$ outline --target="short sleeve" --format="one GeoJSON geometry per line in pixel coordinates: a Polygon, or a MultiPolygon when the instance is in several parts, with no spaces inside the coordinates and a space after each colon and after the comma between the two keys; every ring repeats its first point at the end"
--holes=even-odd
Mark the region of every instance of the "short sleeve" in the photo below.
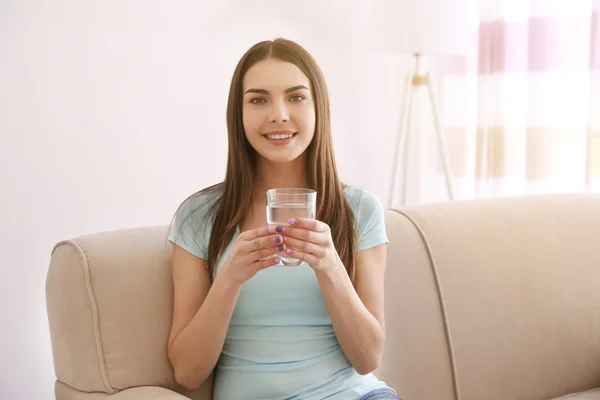
{"type": "Polygon", "coordinates": [[[388,244],[389,242],[386,231],[384,208],[378,198],[371,192],[363,190],[358,209],[357,219],[359,230],[358,251],[364,250],[373,247],[383,244],[388,244]]]}
{"type": "Polygon", "coordinates": [[[211,229],[212,229],[211,215],[211,211],[213,203],[206,195],[199,195],[188,198],[184,201],[178,209],[173,220],[168,238],[170,242],[176,244],[192,254],[205,260],[207,259],[208,247],[211,229]]]}

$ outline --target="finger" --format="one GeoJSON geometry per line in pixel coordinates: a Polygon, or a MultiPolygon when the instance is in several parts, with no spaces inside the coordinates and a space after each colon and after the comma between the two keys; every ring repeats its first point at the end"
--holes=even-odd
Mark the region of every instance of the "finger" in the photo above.
{"type": "Polygon", "coordinates": [[[288,220],[288,224],[295,227],[300,228],[306,229],[317,232],[325,232],[329,231],[329,226],[323,222],[315,219],[307,218],[291,218],[288,220]]]}
{"type": "Polygon", "coordinates": [[[257,259],[259,260],[255,260],[252,262],[259,261],[268,260],[272,260],[273,258],[278,256],[278,254],[276,253],[270,253],[265,256],[261,258],[257,259]]]}
{"type": "Polygon", "coordinates": [[[276,253],[281,252],[279,253],[284,252],[287,247],[282,244],[278,244],[275,248],[271,247],[271,248],[262,249],[249,253],[249,257],[254,261],[272,257],[276,256],[276,253]]]}
{"type": "Polygon", "coordinates": [[[276,232],[283,232],[283,226],[266,226],[242,232],[238,237],[240,239],[246,241],[251,241],[261,237],[272,235],[276,232]]]}
{"type": "Polygon", "coordinates": [[[327,251],[323,247],[319,245],[314,243],[301,240],[288,236],[286,236],[285,240],[285,244],[287,248],[292,248],[300,251],[305,253],[309,253],[314,255],[318,257],[323,257],[327,251]]]}
{"type": "Polygon", "coordinates": [[[251,241],[246,241],[244,245],[247,252],[259,251],[266,248],[272,248],[282,244],[284,239],[282,235],[269,235],[271,236],[261,237],[257,238],[251,241]]]}
{"type": "Polygon", "coordinates": [[[317,265],[318,263],[318,258],[314,255],[310,253],[304,252],[300,250],[288,247],[285,252],[287,256],[289,256],[303,261],[309,264],[310,265],[317,265]]]}
{"type": "Polygon", "coordinates": [[[290,237],[304,241],[322,245],[328,244],[330,235],[329,233],[320,232],[316,232],[311,230],[299,228],[286,227],[284,231],[284,237],[285,235],[284,243],[290,237]]]}
{"type": "Polygon", "coordinates": [[[270,257],[267,259],[259,260],[251,264],[251,268],[252,268],[258,271],[263,269],[277,265],[280,263],[280,257],[278,256],[273,256],[275,257],[270,257]]]}

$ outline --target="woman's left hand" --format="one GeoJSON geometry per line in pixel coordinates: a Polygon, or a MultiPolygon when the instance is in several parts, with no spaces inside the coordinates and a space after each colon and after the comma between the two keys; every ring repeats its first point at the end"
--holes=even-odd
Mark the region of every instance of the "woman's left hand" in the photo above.
{"type": "Polygon", "coordinates": [[[302,218],[293,218],[288,221],[288,224],[282,232],[287,249],[285,253],[290,256],[306,262],[316,271],[326,269],[333,267],[340,262],[340,258],[335,248],[331,234],[330,228],[326,223],[314,219],[302,218]]]}

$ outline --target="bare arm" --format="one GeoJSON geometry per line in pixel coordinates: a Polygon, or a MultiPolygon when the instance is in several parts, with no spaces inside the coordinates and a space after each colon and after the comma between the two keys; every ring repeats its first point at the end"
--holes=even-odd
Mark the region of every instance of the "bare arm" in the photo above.
{"type": "Polygon", "coordinates": [[[242,233],[238,238],[229,256],[211,286],[211,277],[206,266],[206,261],[188,252],[177,244],[173,246],[172,268],[174,287],[174,304],[172,325],[168,343],[168,357],[173,367],[177,382],[189,389],[198,388],[215,367],[223,347],[229,325],[242,285],[259,271],[278,263],[280,260],[270,258],[277,250],[281,251],[286,246],[278,244],[282,241],[281,235],[273,235],[273,230],[266,227],[242,233]],[[282,247],[276,250],[277,245],[282,247]]]}
{"type": "Polygon", "coordinates": [[[205,261],[191,254],[179,246],[174,245],[173,256],[174,308],[172,326],[168,347],[168,355],[175,372],[175,377],[178,382],[189,389],[196,389],[209,376],[216,364],[223,346],[225,337],[239,293],[240,287],[230,283],[218,276],[212,286],[210,276],[205,261]]]}
{"type": "Polygon", "coordinates": [[[368,374],[377,368],[381,360],[385,339],[384,307],[383,292],[383,280],[386,258],[386,245],[380,245],[357,253],[356,267],[357,275],[357,286],[355,290],[347,273],[340,261],[336,268],[326,268],[315,271],[336,335],[344,353],[359,374],[368,374]]]}
{"type": "Polygon", "coordinates": [[[386,261],[386,245],[379,245],[356,253],[356,291],[334,246],[329,226],[318,220],[302,218],[290,219],[290,227],[284,228],[285,242],[288,247],[287,254],[306,261],[314,270],[336,335],[344,353],[358,373],[367,374],[377,368],[380,362],[385,341],[384,308],[383,294],[384,286],[384,273],[386,261]]]}

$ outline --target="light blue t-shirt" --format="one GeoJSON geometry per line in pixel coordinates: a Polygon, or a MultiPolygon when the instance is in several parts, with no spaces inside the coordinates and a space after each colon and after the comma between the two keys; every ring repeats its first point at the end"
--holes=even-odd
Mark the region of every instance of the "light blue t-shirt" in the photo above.
{"type": "MultiPolygon", "coordinates": [[[[371,374],[361,375],[356,372],[343,353],[335,334],[315,273],[307,264],[294,267],[275,266],[261,271],[243,285],[228,329],[222,352],[215,370],[214,400],[322,399],[341,400],[356,400],[372,390],[388,386],[371,374]]],[[[212,223],[208,212],[222,193],[218,190],[187,199],[176,215],[169,239],[196,256],[206,259],[212,223]]],[[[385,227],[383,207],[375,195],[363,189],[348,187],[344,190],[346,198],[355,215],[358,233],[357,251],[388,243],[385,227]]],[[[217,274],[239,234],[238,230],[214,269],[217,274]]]]}

